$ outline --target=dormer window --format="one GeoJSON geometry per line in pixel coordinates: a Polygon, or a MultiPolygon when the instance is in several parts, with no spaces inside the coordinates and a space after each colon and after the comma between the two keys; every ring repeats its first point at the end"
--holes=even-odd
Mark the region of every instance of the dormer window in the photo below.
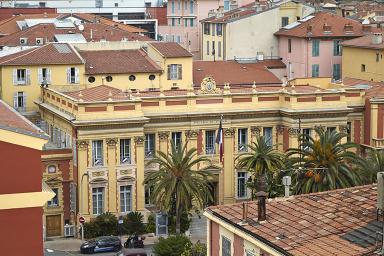
{"type": "Polygon", "coordinates": [[[331,28],[331,26],[325,23],[323,26],[323,32],[327,34],[330,33],[332,33],[331,28]]]}

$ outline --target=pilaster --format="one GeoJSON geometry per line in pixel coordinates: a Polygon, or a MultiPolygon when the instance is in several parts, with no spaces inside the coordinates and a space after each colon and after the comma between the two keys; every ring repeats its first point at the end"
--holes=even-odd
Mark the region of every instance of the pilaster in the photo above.
{"type": "Polygon", "coordinates": [[[139,211],[144,211],[145,209],[145,200],[144,183],[143,185],[144,179],[144,145],[145,137],[143,136],[135,136],[134,138],[135,146],[136,169],[136,210],[139,211]]]}
{"type": "Polygon", "coordinates": [[[159,149],[160,151],[165,153],[168,152],[168,148],[169,138],[170,132],[166,131],[160,131],[162,132],[158,132],[159,144],[159,149]]]}
{"type": "Polygon", "coordinates": [[[108,181],[108,209],[106,209],[110,212],[119,212],[117,208],[117,201],[118,197],[117,188],[117,176],[116,171],[117,153],[116,149],[118,140],[115,138],[111,138],[106,140],[107,147],[107,151],[108,181]]]}
{"type": "Polygon", "coordinates": [[[79,140],[77,141],[78,157],[78,168],[79,176],[78,174],[79,181],[78,179],[79,188],[78,186],[79,192],[79,213],[81,216],[90,214],[89,213],[89,204],[88,200],[89,190],[87,173],[88,161],[89,141],[87,140],[79,140]]]}
{"type": "Polygon", "coordinates": [[[223,197],[224,195],[223,202],[224,204],[231,203],[235,202],[234,201],[235,193],[234,188],[235,183],[234,179],[235,175],[234,170],[234,138],[235,130],[232,128],[225,128],[224,131],[224,157],[223,162],[224,160],[223,183],[223,191],[224,189],[223,197]]]}

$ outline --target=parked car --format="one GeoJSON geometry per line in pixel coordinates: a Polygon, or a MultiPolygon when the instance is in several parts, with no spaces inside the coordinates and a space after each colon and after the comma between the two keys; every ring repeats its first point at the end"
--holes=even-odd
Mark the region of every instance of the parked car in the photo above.
{"type": "Polygon", "coordinates": [[[127,249],[123,248],[123,250],[115,255],[118,256],[147,256],[147,254],[144,249],[140,248],[131,248],[127,249]]]}
{"type": "Polygon", "coordinates": [[[101,237],[84,242],[80,247],[80,252],[83,253],[108,252],[111,251],[117,251],[121,250],[122,247],[121,242],[119,237],[115,236],[105,236],[101,237]]]}

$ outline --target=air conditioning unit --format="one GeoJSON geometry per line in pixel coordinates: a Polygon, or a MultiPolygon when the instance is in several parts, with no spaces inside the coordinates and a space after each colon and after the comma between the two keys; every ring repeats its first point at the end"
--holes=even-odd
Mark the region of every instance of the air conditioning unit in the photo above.
{"type": "Polygon", "coordinates": [[[377,175],[377,209],[383,212],[384,204],[384,172],[378,172],[377,175]]]}
{"type": "Polygon", "coordinates": [[[20,45],[27,45],[28,41],[28,39],[26,38],[20,38],[20,45]]]}
{"type": "Polygon", "coordinates": [[[68,225],[68,224],[64,226],[64,236],[67,237],[74,237],[75,231],[75,226],[73,225],[68,225]]]}
{"type": "Polygon", "coordinates": [[[43,38],[36,38],[36,45],[43,45],[43,42],[44,44],[43,38]]]}

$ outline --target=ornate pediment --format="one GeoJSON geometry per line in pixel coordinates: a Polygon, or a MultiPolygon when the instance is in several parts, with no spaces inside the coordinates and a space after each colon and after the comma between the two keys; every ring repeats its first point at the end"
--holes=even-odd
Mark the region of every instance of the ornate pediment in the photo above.
{"type": "Polygon", "coordinates": [[[221,90],[220,89],[216,87],[216,83],[213,77],[209,76],[203,79],[201,85],[201,89],[197,92],[200,94],[220,94],[221,92],[221,90]]]}

